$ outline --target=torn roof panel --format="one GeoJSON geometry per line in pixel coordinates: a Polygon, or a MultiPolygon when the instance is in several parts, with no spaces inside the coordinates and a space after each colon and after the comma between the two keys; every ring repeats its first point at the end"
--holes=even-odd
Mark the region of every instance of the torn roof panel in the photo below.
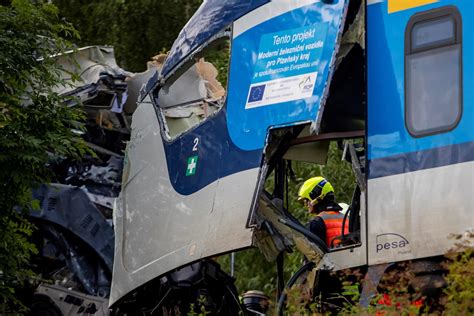
{"type": "Polygon", "coordinates": [[[186,57],[211,38],[217,34],[234,21],[247,13],[264,4],[269,2],[269,0],[229,0],[225,1],[219,0],[206,0],[200,7],[181,31],[174,43],[163,67],[161,75],[166,78],[176,66],[183,61],[186,57]]]}

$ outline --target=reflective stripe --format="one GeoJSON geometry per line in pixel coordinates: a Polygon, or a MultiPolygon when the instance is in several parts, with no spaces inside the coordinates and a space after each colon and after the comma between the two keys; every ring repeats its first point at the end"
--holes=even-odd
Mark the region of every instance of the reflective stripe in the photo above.
{"type": "Polygon", "coordinates": [[[325,211],[317,215],[324,219],[322,220],[339,219],[343,219],[345,215],[339,212],[331,211],[332,212],[326,211],[325,211]]]}

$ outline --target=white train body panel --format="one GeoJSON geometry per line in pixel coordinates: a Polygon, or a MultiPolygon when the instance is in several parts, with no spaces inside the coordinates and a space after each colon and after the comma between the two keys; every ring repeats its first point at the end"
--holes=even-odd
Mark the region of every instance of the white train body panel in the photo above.
{"type": "Polygon", "coordinates": [[[126,180],[123,185],[122,192],[115,209],[114,220],[117,245],[115,252],[114,276],[111,297],[111,304],[129,291],[173,269],[196,260],[234,249],[244,248],[251,245],[252,230],[246,227],[248,213],[238,210],[250,210],[252,199],[241,197],[253,195],[258,174],[258,169],[252,169],[216,181],[199,191],[199,199],[192,195],[182,195],[173,190],[168,175],[166,163],[157,163],[156,157],[164,154],[160,130],[155,110],[151,103],[141,103],[134,114],[132,135],[127,152],[126,180]]]}
{"type": "Polygon", "coordinates": [[[474,197],[474,162],[466,162],[457,164],[374,179],[368,181],[369,203],[370,207],[368,231],[368,242],[369,264],[376,264],[434,256],[442,254],[449,250],[456,240],[451,236],[455,233],[462,233],[469,228],[474,228],[474,217],[472,211],[472,205],[465,203],[474,197]]]}

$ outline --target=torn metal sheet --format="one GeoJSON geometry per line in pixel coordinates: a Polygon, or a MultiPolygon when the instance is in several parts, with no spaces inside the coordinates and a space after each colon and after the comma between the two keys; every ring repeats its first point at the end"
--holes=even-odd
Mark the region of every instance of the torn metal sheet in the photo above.
{"type": "Polygon", "coordinates": [[[342,37],[340,46],[336,61],[335,68],[337,69],[340,63],[347,55],[354,45],[358,45],[365,50],[365,8],[366,6],[362,0],[359,9],[354,20],[342,37]]]}
{"type": "Polygon", "coordinates": [[[90,295],[64,288],[60,286],[47,284],[41,284],[38,288],[34,299],[33,300],[33,310],[38,313],[43,312],[50,313],[57,310],[64,316],[81,315],[90,315],[105,316],[109,315],[108,304],[108,299],[90,295]],[[46,309],[45,306],[49,306],[46,309]]]}
{"type": "Polygon", "coordinates": [[[145,74],[134,79],[135,75],[119,67],[115,60],[113,48],[104,46],[89,46],[55,56],[56,61],[62,69],[61,75],[66,84],[54,88],[58,94],[71,97],[68,101],[68,106],[73,106],[79,100],[87,115],[88,123],[104,129],[114,130],[122,133],[129,134],[129,120],[128,116],[134,111],[133,103],[137,101],[128,100],[130,92],[133,98],[137,96],[140,87],[137,87],[137,82],[147,80],[151,74],[145,74]],[[72,73],[77,74],[79,79],[73,78],[72,73]]]}
{"type": "Polygon", "coordinates": [[[126,77],[131,77],[133,74],[122,69],[118,66],[115,60],[113,48],[105,46],[88,46],[56,56],[57,63],[60,65],[63,71],[63,79],[67,81],[67,85],[57,88],[56,92],[59,94],[74,94],[75,89],[85,90],[96,84],[101,80],[105,80],[113,86],[118,87],[122,86],[119,78],[126,77]],[[79,81],[72,80],[71,73],[79,73],[79,81]]]}
{"type": "Polygon", "coordinates": [[[264,254],[269,253],[273,253],[273,255],[266,255],[267,259],[271,259],[274,260],[279,253],[294,246],[305,255],[305,257],[317,264],[321,261],[327,250],[322,248],[313,242],[300,232],[291,228],[284,224],[282,220],[286,221],[290,220],[281,209],[279,210],[277,206],[273,203],[263,194],[260,198],[258,212],[263,218],[271,224],[271,226],[261,224],[259,230],[266,230],[271,236],[274,244],[264,239],[256,238],[255,241],[256,245],[261,249],[264,254]],[[276,250],[271,251],[272,248],[276,250]],[[282,245],[285,245],[283,249],[282,245]]]}
{"type": "MultiPolygon", "coordinates": [[[[41,186],[33,191],[33,197],[40,203],[40,210],[31,210],[30,219],[38,228],[36,232],[39,254],[33,258],[38,274],[55,282],[55,286],[41,285],[36,289],[34,300],[46,300],[41,303],[56,308],[64,315],[74,313],[107,315],[108,297],[110,293],[114,243],[114,232],[111,222],[113,204],[120,190],[123,165],[123,150],[130,134],[130,116],[134,110],[133,103],[128,97],[129,93],[136,98],[142,82],[149,78],[149,72],[135,78],[134,74],[121,69],[116,63],[112,47],[90,46],[58,55],[54,57],[63,70],[61,74],[67,84],[56,88],[56,92],[63,96],[70,96],[67,106],[81,105],[87,115],[86,128],[77,133],[91,149],[95,151],[96,155],[85,154],[80,161],[76,161],[59,157],[51,157],[50,167],[57,183],[41,186]],[[70,75],[74,72],[78,74],[79,80],[74,81],[70,75]]],[[[153,64],[151,72],[158,67],[153,64]]]]}
{"type": "Polygon", "coordinates": [[[33,197],[39,201],[41,205],[41,210],[31,212],[31,217],[59,225],[70,233],[75,235],[90,246],[106,264],[110,271],[112,271],[114,235],[112,227],[107,223],[106,219],[91,201],[82,189],[75,187],[57,184],[43,185],[33,193],[33,197]]]}
{"type": "Polygon", "coordinates": [[[199,124],[204,120],[221,109],[226,95],[226,91],[217,79],[218,71],[212,63],[204,61],[204,57],[200,59],[169,86],[165,85],[160,91],[158,95],[157,102],[163,118],[163,124],[166,124],[166,134],[171,140],[199,124]]]}
{"type": "Polygon", "coordinates": [[[165,108],[182,105],[193,103],[203,100],[207,97],[207,91],[205,83],[201,77],[197,70],[197,66],[192,66],[181,76],[169,86],[166,86],[162,89],[159,92],[157,100],[158,106],[165,108]]]}

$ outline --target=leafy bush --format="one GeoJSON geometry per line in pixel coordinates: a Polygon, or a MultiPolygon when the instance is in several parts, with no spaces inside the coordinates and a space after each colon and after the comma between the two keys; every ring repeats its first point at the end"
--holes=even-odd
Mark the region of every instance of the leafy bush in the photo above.
{"type": "Polygon", "coordinates": [[[35,248],[29,239],[34,228],[23,218],[26,211],[40,208],[39,201],[32,201],[31,188],[50,180],[52,176],[47,165],[51,156],[71,156],[80,157],[86,150],[84,143],[73,133],[72,128],[80,129],[79,121],[84,117],[80,110],[63,106],[65,98],[54,92],[54,87],[65,84],[61,78],[61,71],[55,63],[53,55],[67,50],[71,44],[64,38],[78,36],[72,26],[59,21],[57,7],[41,2],[33,3],[26,0],[13,0],[9,6],[0,6],[0,163],[2,167],[0,171],[0,235],[2,239],[0,246],[0,304],[4,312],[13,309],[23,308],[14,291],[22,287],[33,275],[27,265],[32,254],[37,253],[35,248]]]}
{"type": "Polygon", "coordinates": [[[448,259],[447,268],[449,272],[446,278],[448,285],[445,291],[446,295],[445,314],[450,315],[474,315],[474,243],[474,231],[470,231],[463,236],[455,236],[458,240],[455,248],[446,255],[448,259]]]}

